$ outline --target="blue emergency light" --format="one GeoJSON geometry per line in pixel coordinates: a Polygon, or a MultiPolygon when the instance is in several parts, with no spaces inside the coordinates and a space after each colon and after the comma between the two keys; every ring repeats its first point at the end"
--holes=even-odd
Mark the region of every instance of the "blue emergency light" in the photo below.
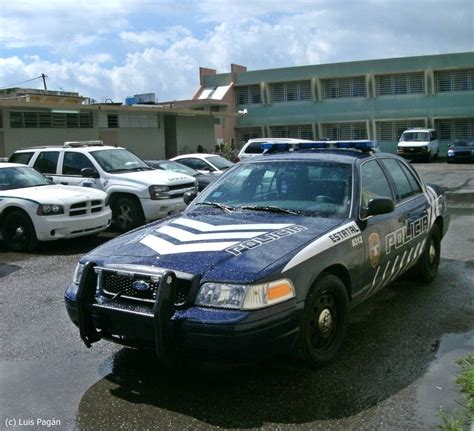
{"type": "Polygon", "coordinates": [[[279,152],[316,149],[353,149],[361,151],[377,151],[379,142],[370,140],[340,140],[342,141],[334,140],[335,141],[327,140],[319,140],[321,141],[289,143],[279,142],[268,142],[262,143],[261,147],[264,153],[271,152],[279,152]]]}

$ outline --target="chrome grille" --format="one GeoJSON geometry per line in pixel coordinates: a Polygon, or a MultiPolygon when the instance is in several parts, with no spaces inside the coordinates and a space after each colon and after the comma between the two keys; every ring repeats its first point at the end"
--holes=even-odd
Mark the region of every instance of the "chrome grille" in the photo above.
{"type": "MultiPolygon", "coordinates": [[[[160,280],[160,274],[151,274],[130,272],[104,268],[96,268],[95,271],[99,274],[98,281],[98,288],[100,293],[109,298],[114,297],[121,300],[127,300],[144,302],[151,305],[155,302],[160,280]],[[137,289],[136,286],[141,286],[145,289],[137,289]]],[[[177,282],[174,305],[178,306],[183,305],[186,301],[191,285],[191,280],[177,278],[177,282]]]]}

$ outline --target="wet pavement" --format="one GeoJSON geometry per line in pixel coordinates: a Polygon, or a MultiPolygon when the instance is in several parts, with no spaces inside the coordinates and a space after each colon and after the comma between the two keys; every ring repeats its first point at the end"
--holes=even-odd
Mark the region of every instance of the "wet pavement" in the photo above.
{"type": "Polygon", "coordinates": [[[237,429],[332,430],[349,429],[418,430],[431,429],[440,423],[438,410],[456,408],[459,397],[455,384],[456,360],[474,351],[474,229],[474,212],[470,208],[453,210],[451,227],[443,243],[440,273],[432,285],[424,286],[405,279],[398,280],[353,311],[347,341],[341,353],[328,367],[317,370],[308,369],[288,355],[251,363],[180,363],[172,371],[157,368],[153,355],[102,342],[88,349],[80,341],[77,329],[68,319],[63,302],[63,293],[71,278],[76,262],[82,254],[109,238],[109,233],[95,238],[48,244],[37,254],[8,253],[0,246],[0,429],[13,428],[44,429],[49,420],[52,429],[102,430],[107,429],[170,429],[182,430],[237,429]]]}

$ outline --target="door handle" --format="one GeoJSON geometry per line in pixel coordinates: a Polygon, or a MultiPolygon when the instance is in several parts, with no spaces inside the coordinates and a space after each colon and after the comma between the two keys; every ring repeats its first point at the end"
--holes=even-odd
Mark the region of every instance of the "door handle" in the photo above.
{"type": "Polygon", "coordinates": [[[406,222],[408,218],[407,215],[403,214],[399,216],[398,221],[402,223],[405,223],[406,222]]]}

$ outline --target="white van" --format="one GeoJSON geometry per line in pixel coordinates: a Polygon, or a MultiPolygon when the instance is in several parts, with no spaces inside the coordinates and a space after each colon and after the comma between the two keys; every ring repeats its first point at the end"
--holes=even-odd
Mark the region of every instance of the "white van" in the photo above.
{"type": "Polygon", "coordinates": [[[237,157],[239,161],[252,157],[257,156],[262,154],[263,152],[261,145],[264,143],[307,143],[315,141],[301,139],[289,138],[255,138],[247,141],[242,148],[239,153],[237,157]]]}
{"type": "Polygon", "coordinates": [[[397,147],[397,154],[407,159],[415,159],[430,162],[433,158],[437,158],[439,154],[439,144],[436,129],[420,128],[410,128],[403,132],[399,140],[397,147]]]}
{"type": "Polygon", "coordinates": [[[197,182],[193,177],[183,174],[162,170],[153,169],[138,157],[124,148],[104,145],[101,141],[73,141],[60,146],[33,147],[16,151],[10,158],[10,162],[25,164],[51,178],[58,184],[91,187],[106,191],[112,212],[112,222],[119,231],[127,231],[145,222],[162,218],[182,210],[186,207],[183,198],[184,192],[197,190],[197,182]]]}

